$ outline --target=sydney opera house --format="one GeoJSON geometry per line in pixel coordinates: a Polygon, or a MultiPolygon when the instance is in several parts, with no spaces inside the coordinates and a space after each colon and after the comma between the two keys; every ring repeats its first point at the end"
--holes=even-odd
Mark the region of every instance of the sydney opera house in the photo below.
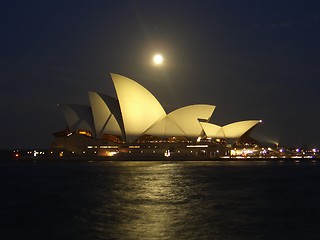
{"type": "Polygon", "coordinates": [[[160,103],[148,90],[132,79],[116,74],[111,74],[117,98],[94,92],[88,92],[90,106],[67,104],[58,105],[65,119],[67,127],[65,130],[55,133],[55,138],[50,148],[61,156],[73,154],[78,156],[83,155],[107,156],[148,157],[158,157],[162,156],[171,157],[200,157],[213,158],[235,154],[235,146],[247,146],[256,144],[255,140],[248,135],[261,120],[248,120],[234,122],[224,126],[220,126],[211,122],[211,117],[215,109],[215,105],[201,104],[191,105],[179,108],[171,112],[167,113],[160,103]]]}

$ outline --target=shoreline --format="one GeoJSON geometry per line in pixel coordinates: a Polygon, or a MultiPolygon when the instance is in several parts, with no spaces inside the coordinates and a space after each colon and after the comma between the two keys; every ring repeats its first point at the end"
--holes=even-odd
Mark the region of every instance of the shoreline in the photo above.
{"type": "Polygon", "coordinates": [[[208,158],[204,157],[184,156],[169,157],[153,156],[114,156],[110,157],[94,156],[68,156],[64,157],[50,156],[21,156],[17,158],[13,157],[9,158],[5,158],[15,161],[43,161],[64,162],[62,161],[71,162],[96,161],[107,162],[223,162],[234,161],[238,162],[242,161],[253,162],[261,162],[265,161],[272,162],[277,162],[281,161],[286,162],[314,162],[320,160],[320,157],[301,157],[279,158],[235,158],[231,157],[223,158],[208,158]]]}

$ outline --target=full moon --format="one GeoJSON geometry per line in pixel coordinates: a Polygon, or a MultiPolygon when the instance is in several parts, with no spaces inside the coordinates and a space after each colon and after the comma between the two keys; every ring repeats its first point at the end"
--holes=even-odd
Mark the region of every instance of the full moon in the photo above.
{"type": "Polygon", "coordinates": [[[163,56],[160,54],[156,54],[155,56],[154,54],[153,61],[155,65],[161,65],[163,62],[163,56]]]}

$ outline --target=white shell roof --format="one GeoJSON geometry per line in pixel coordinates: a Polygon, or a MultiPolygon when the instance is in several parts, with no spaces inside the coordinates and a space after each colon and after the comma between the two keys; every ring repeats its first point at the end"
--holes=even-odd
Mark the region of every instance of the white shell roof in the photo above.
{"type": "Polygon", "coordinates": [[[204,104],[197,104],[195,105],[191,105],[180,108],[175,110],[170,113],[169,113],[167,117],[173,121],[182,129],[185,134],[185,136],[192,138],[198,138],[202,131],[202,128],[200,124],[198,119],[204,120],[205,121],[209,121],[216,106],[204,104]]]}
{"type": "Polygon", "coordinates": [[[250,120],[235,122],[222,127],[208,122],[209,121],[216,106],[205,104],[198,104],[186,106],[175,110],[167,114],[156,98],[146,89],[136,82],[126,77],[116,74],[111,74],[118,99],[94,92],[89,92],[90,107],[78,105],[60,105],[60,108],[71,131],[80,130],[84,130],[92,132],[96,138],[100,138],[105,134],[109,134],[121,136],[124,141],[131,142],[145,134],[162,137],[184,136],[188,138],[196,138],[202,135],[203,130],[207,137],[216,138],[238,138],[258,124],[261,120],[250,120]]]}
{"type": "Polygon", "coordinates": [[[150,127],[145,133],[146,134],[162,137],[183,136],[191,138],[197,138],[201,134],[202,130],[201,125],[200,127],[198,118],[205,121],[209,120],[216,106],[211,105],[199,104],[197,105],[192,105],[180,108],[170,113],[162,119],[150,127]]]}
{"type": "Polygon", "coordinates": [[[202,122],[200,122],[200,124],[202,127],[205,133],[208,138],[225,138],[225,136],[222,127],[218,125],[210,123],[202,122]]]}
{"type": "Polygon", "coordinates": [[[120,125],[122,121],[121,117],[120,119],[117,117],[121,116],[119,105],[117,99],[94,92],[90,92],[88,93],[92,111],[97,138],[101,138],[105,134],[114,134],[112,135],[122,136],[122,133],[120,125]]]}
{"type": "Polygon", "coordinates": [[[240,137],[259,123],[262,121],[260,120],[244,120],[246,121],[241,121],[232,123],[224,126],[222,127],[211,123],[207,123],[201,122],[200,123],[207,137],[214,138],[238,138],[240,137]]]}
{"type": "Polygon", "coordinates": [[[262,121],[260,120],[247,120],[243,121],[240,121],[229,124],[222,127],[223,129],[224,135],[225,133],[226,138],[238,138],[242,136],[245,133],[256,125],[262,121]]]}
{"type": "Polygon", "coordinates": [[[177,136],[175,137],[182,136],[186,136],[186,134],[177,123],[176,123],[167,116],[164,117],[164,118],[157,122],[148,129],[144,134],[146,134],[161,137],[166,138],[164,137],[168,137],[177,136]]]}
{"type": "Polygon", "coordinates": [[[95,133],[94,128],[94,124],[93,122],[91,108],[87,106],[72,104],[63,104],[59,105],[59,109],[60,108],[67,123],[67,124],[71,131],[80,130],[84,130],[89,131],[93,134],[95,133]]]}
{"type": "Polygon", "coordinates": [[[166,113],[156,98],[146,89],[136,82],[126,77],[116,74],[111,74],[111,75],[115,88],[118,98],[121,110],[126,138],[126,140],[130,142],[136,139],[151,126],[156,122],[165,117],[166,113]]]}

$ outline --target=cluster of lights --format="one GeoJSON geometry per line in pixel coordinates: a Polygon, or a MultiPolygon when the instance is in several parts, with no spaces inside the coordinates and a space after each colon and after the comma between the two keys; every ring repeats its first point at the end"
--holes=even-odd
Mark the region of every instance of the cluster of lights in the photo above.
{"type": "Polygon", "coordinates": [[[141,147],[138,145],[132,145],[130,146],[129,147],[129,148],[134,149],[139,149],[141,147]]]}
{"type": "MultiPolygon", "coordinates": [[[[319,149],[315,148],[307,150],[302,148],[286,149],[287,148],[277,146],[276,148],[266,147],[258,148],[256,146],[252,148],[238,148],[231,149],[229,157],[233,157],[248,158],[252,157],[267,158],[311,158],[315,159],[315,158],[319,157],[319,149]]],[[[87,145],[87,149],[91,149],[95,151],[81,151],[82,154],[98,154],[105,156],[112,156],[119,153],[119,145],[87,145]],[[98,153],[96,149],[103,149],[104,148],[106,150],[98,153]]],[[[209,148],[209,145],[205,144],[190,144],[185,147],[190,149],[189,152],[193,154],[192,148],[196,148],[200,149],[196,152],[201,152],[205,154],[208,151],[200,148],[209,148]]],[[[30,150],[25,153],[34,157],[46,155],[46,152],[42,150],[30,150]]],[[[136,150],[142,154],[145,152],[140,145],[129,145],[128,153],[132,153],[136,150]]],[[[159,152],[167,157],[171,156],[172,153],[179,154],[180,151],[173,152],[169,150],[165,150],[159,152]]],[[[22,154],[17,150],[13,151],[15,158],[19,158],[22,154]]],[[[61,157],[65,156],[65,151],[61,151],[57,153],[61,157]]],[[[150,144],[149,146],[145,146],[150,149],[153,154],[157,153],[158,151],[152,150],[150,144]]],[[[157,148],[158,146],[154,145],[152,148],[157,148]]],[[[53,151],[50,151],[49,154],[53,154],[53,151]]],[[[219,153],[219,150],[216,150],[216,153],[219,153]]],[[[71,153],[73,154],[76,152],[72,151],[71,153]]]]}
{"type": "Polygon", "coordinates": [[[209,146],[207,145],[188,145],[185,147],[190,148],[206,148],[209,146]]]}
{"type": "Polygon", "coordinates": [[[97,145],[93,146],[89,146],[91,145],[87,146],[88,149],[92,149],[95,148],[95,149],[99,147],[97,145]]]}
{"type": "Polygon", "coordinates": [[[20,155],[19,150],[14,150],[13,152],[15,157],[17,158],[21,156],[20,155]]]}
{"type": "Polygon", "coordinates": [[[99,147],[102,149],[115,149],[119,147],[114,145],[108,146],[109,145],[104,145],[99,147]]]}
{"type": "Polygon", "coordinates": [[[32,151],[28,151],[27,154],[29,155],[33,155],[35,157],[39,155],[45,155],[45,152],[44,151],[40,151],[34,150],[32,151]]]}

